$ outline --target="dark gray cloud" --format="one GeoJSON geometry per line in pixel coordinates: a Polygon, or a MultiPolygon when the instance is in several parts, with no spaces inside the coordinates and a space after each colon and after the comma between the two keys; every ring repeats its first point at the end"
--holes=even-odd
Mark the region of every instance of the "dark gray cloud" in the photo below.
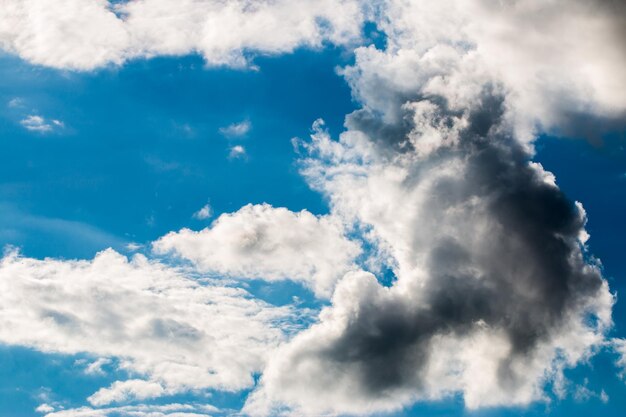
{"type": "MultiPolygon", "coordinates": [[[[477,213],[467,213],[473,217],[478,214],[492,223],[485,240],[478,246],[469,246],[457,237],[444,234],[432,236],[432,246],[426,252],[429,279],[423,289],[425,303],[417,305],[395,299],[386,305],[372,304],[365,298],[359,305],[359,313],[340,336],[318,353],[335,366],[353,368],[359,377],[354,380],[367,396],[376,396],[398,387],[421,386],[420,369],[427,364],[433,337],[440,334],[466,334],[480,322],[506,332],[511,346],[511,357],[530,355],[539,342],[551,337],[574,312],[599,295],[603,280],[598,270],[588,267],[583,257],[578,236],[584,226],[584,219],[576,206],[556,187],[546,183],[528,163],[528,154],[509,136],[498,132],[503,102],[499,96],[484,95],[481,106],[471,112],[467,129],[462,134],[458,148],[441,150],[433,158],[440,160],[462,157],[466,164],[466,176],[441,180],[430,189],[429,213],[439,213],[477,198],[484,203],[477,213]]],[[[502,385],[514,384],[519,375],[509,368],[511,358],[507,357],[501,363],[499,381],[502,385]]],[[[375,127],[374,136],[389,133],[384,142],[395,143],[403,138],[398,133],[403,127],[375,127]]]]}
{"type": "MultiPolygon", "coordinates": [[[[408,245],[395,268],[397,280],[392,288],[354,282],[346,284],[349,290],[339,289],[327,315],[322,315],[321,323],[284,350],[280,378],[270,369],[264,389],[280,389],[291,395],[304,382],[312,395],[335,404],[315,409],[315,413],[333,410],[357,414],[393,407],[416,398],[427,398],[460,389],[472,406],[507,403],[514,404],[531,402],[542,388],[546,373],[559,372],[559,352],[578,355],[574,331],[602,334],[606,317],[601,317],[613,302],[599,269],[588,263],[581,238],[586,220],[583,210],[559,189],[539,166],[531,163],[527,149],[514,138],[505,121],[505,100],[497,88],[486,87],[473,107],[463,113],[448,109],[445,99],[427,100],[435,109],[436,126],[462,125],[453,146],[443,145],[424,156],[415,157],[415,149],[419,149],[423,126],[413,123],[409,113],[395,125],[387,125],[373,113],[363,110],[350,115],[347,124],[373,141],[383,166],[393,167],[400,155],[408,159],[402,165],[407,175],[398,183],[398,194],[415,195],[419,204],[402,206],[402,199],[372,203],[391,210],[390,223],[404,222],[392,238],[380,232],[385,245],[400,246],[402,238],[408,245]],[[492,374],[492,379],[484,385],[495,392],[492,400],[471,392],[472,388],[443,381],[450,374],[464,380],[463,372],[484,360],[494,369],[484,369],[484,375],[492,374]],[[494,345],[504,346],[494,358],[471,357],[474,340],[486,331],[494,345]],[[449,353],[450,367],[437,374],[445,339],[456,340],[457,350],[449,353]],[[408,209],[419,211],[419,219],[413,223],[402,220],[408,209]],[[458,167],[451,174],[445,173],[449,166],[458,167]],[[336,391],[346,394],[337,401],[336,391]]],[[[383,221],[362,216],[360,220],[380,229],[387,227],[383,221]]],[[[300,401],[298,412],[312,409],[300,401]]],[[[381,185],[379,199],[388,198],[381,185]]],[[[351,193],[351,187],[347,185],[340,192],[351,193]]],[[[480,373],[469,378],[482,378],[480,373]]]]}

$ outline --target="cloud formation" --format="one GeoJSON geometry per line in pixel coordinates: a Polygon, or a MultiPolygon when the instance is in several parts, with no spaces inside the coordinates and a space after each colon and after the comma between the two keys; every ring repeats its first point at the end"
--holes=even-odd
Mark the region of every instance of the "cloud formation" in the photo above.
{"type": "Polygon", "coordinates": [[[142,399],[194,389],[239,390],[253,385],[252,374],[261,370],[269,352],[283,340],[289,327],[283,324],[294,314],[289,307],[277,308],[255,299],[243,290],[191,279],[180,271],[137,255],[130,260],[109,248],[89,261],[36,260],[22,257],[12,251],[0,260],[0,342],[7,344],[31,347],[40,351],[69,354],[86,353],[97,358],[117,357],[121,368],[136,378],[117,382],[91,395],[88,401],[97,406],[132,399],[142,399]]]}
{"type": "Polygon", "coordinates": [[[89,407],[84,407],[51,412],[55,409],[45,403],[37,409],[44,412],[46,417],[97,417],[122,416],[145,417],[210,417],[220,410],[210,405],[186,404],[175,404],[155,405],[134,405],[115,407],[111,407],[96,409],[89,407]]]}
{"type": "Polygon", "coordinates": [[[64,123],[58,120],[54,119],[49,120],[42,117],[38,115],[29,115],[20,121],[20,123],[26,130],[42,133],[47,133],[52,131],[55,129],[59,129],[64,127],[64,123]]]}
{"type": "Polygon", "coordinates": [[[249,66],[248,56],[255,53],[274,54],[289,52],[300,46],[319,47],[326,41],[341,44],[353,42],[360,37],[362,14],[358,2],[351,0],[304,0],[296,3],[287,0],[269,1],[253,1],[183,0],[172,3],[166,0],[142,0],[115,2],[104,0],[5,0],[0,11],[0,47],[32,63],[61,69],[90,70],[110,64],[119,65],[130,59],[165,55],[202,54],[208,65],[249,66]]]}
{"type": "Polygon", "coordinates": [[[223,135],[230,138],[233,137],[238,137],[245,136],[249,132],[252,126],[249,120],[245,120],[240,122],[231,124],[227,126],[220,128],[219,132],[223,135]]]}
{"type": "Polygon", "coordinates": [[[199,270],[237,278],[253,278],[271,281],[288,279],[302,283],[321,297],[329,297],[337,281],[348,271],[355,268],[355,259],[361,252],[358,244],[345,238],[343,226],[337,219],[327,216],[316,216],[305,210],[298,213],[264,204],[243,206],[238,212],[224,214],[217,218],[210,227],[197,232],[186,229],[170,233],[153,243],[154,252],[161,254],[172,253],[192,262],[199,270]]]}
{"type": "MultiPolygon", "coordinates": [[[[0,264],[0,340],[41,350],[124,358],[123,366],[138,376],[101,389],[88,398],[93,407],[197,388],[237,390],[253,386],[253,374],[262,373],[261,382],[247,399],[244,411],[257,417],[286,412],[294,415],[363,414],[394,410],[417,401],[439,399],[461,393],[467,407],[523,405],[545,399],[549,384],[559,394],[565,385],[563,371],[583,361],[605,344],[614,299],[596,261],[586,251],[586,216],[582,204],[569,200],[558,187],[554,175],[532,161],[534,138],[543,132],[589,136],[600,134],[597,126],[623,126],[626,102],[625,6],[611,0],[520,0],[507,3],[495,0],[381,1],[369,7],[358,1],[184,1],[142,0],[113,4],[103,0],[50,2],[10,0],[0,11],[0,46],[33,63],[67,69],[88,70],[140,57],[201,53],[209,65],[248,66],[250,53],[284,53],[300,46],[318,47],[325,42],[347,45],[359,38],[366,8],[387,37],[384,49],[368,46],[355,49],[355,63],[341,71],[362,107],[345,118],[346,131],[334,141],[318,120],[310,141],[303,142],[302,174],[330,201],[331,214],[322,216],[263,205],[248,205],[236,212],[222,215],[209,227],[198,232],[185,229],[167,234],[153,244],[154,254],[172,254],[190,262],[198,273],[231,278],[298,281],[331,302],[320,313],[318,322],[289,339],[291,308],[277,308],[250,297],[245,291],[212,281],[192,280],[176,269],[138,255],[129,260],[109,249],[89,261],[39,261],[10,254],[0,264]],[[345,225],[357,225],[366,247],[372,247],[369,265],[387,265],[396,277],[390,286],[355,265],[362,246],[345,236],[345,225]]],[[[221,133],[240,137],[249,127],[232,124],[221,133]]],[[[245,155],[244,147],[231,147],[231,157],[245,155]]],[[[121,412],[119,407],[96,411],[104,415],[121,412]]],[[[71,411],[88,415],[92,407],[71,411]]]]}
{"type": "Polygon", "coordinates": [[[568,115],[583,113],[591,117],[621,118],[626,107],[626,99],[615,92],[624,90],[622,38],[616,37],[623,10],[606,2],[539,2],[530,0],[507,3],[484,1],[386,2],[379,24],[388,36],[386,50],[367,47],[356,49],[356,63],[342,71],[363,107],[345,118],[347,130],[334,142],[317,121],[311,141],[300,143],[310,154],[303,162],[303,173],[314,187],[330,198],[332,214],[361,225],[369,239],[396,274],[392,287],[384,287],[370,272],[349,273],[339,282],[330,306],[321,312],[319,322],[282,346],[266,367],[260,387],[249,397],[244,411],[254,415],[271,415],[281,410],[297,415],[362,414],[393,410],[420,400],[440,399],[461,392],[467,407],[523,405],[546,398],[545,388],[550,382],[557,393],[564,386],[562,369],[576,365],[601,347],[610,325],[613,297],[595,262],[584,251],[586,216],[581,204],[570,201],[557,187],[554,176],[532,161],[532,142],[538,132],[565,130],[574,126],[568,115]],[[578,28],[603,26],[588,39],[578,28]]]}

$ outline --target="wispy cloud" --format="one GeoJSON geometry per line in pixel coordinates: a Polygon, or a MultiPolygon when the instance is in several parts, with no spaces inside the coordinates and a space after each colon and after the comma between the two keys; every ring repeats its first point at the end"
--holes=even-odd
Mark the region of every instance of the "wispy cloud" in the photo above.
{"type": "Polygon", "coordinates": [[[199,220],[204,220],[209,218],[213,215],[213,211],[210,205],[207,203],[199,210],[193,214],[193,217],[199,220]]]}
{"type": "Polygon", "coordinates": [[[229,137],[240,137],[244,136],[251,130],[252,126],[250,120],[243,120],[243,121],[236,123],[231,124],[227,126],[219,128],[219,132],[224,136],[229,137]]]}
{"type": "Polygon", "coordinates": [[[239,145],[234,145],[236,146],[231,147],[229,153],[229,158],[232,159],[236,159],[245,158],[247,155],[246,150],[243,146],[239,145]]]}
{"type": "Polygon", "coordinates": [[[45,133],[50,132],[56,129],[60,129],[64,128],[64,124],[62,121],[55,119],[47,119],[41,116],[37,115],[29,115],[19,122],[27,130],[36,132],[45,133]]]}

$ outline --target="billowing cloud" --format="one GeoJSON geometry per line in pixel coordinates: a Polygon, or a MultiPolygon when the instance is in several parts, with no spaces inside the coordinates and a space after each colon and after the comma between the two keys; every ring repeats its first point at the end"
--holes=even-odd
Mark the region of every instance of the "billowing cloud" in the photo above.
{"type": "Polygon", "coordinates": [[[301,282],[321,296],[329,297],[336,282],[344,273],[355,268],[354,261],[361,251],[359,245],[345,238],[343,225],[337,219],[327,216],[316,216],[305,210],[296,213],[283,208],[275,208],[263,203],[263,205],[247,205],[236,212],[221,215],[210,227],[197,232],[186,229],[166,235],[153,244],[154,251],[161,254],[172,253],[190,261],[200,270],[234,277],[263,279],[268,281],[289,279],[301,282]]]}
{"type": "Polygon", "coordinates": [[[112,250],[105,250],[89,261],[36,260],[9,253],[0,262],[0,343],[30,347],[40,351],[68,354],[86,353],[97,358],[118,358],[120,368],[135,376],[129,380],[116,382],[92,395],[88,400],[94,405],[101,406],[114,402],[154,397],[192,389],[208,389],[239,390],[253,385],[253,374],[261,370],[269,352],[283,340],[289,327],[286,323],[293,312],[289,307],[276,308],[253,298],[243,290],[191,279],[179,271],[137,255],[130,260],[112,250]]]}
{"type": "MultiPolygon", "coordinates": [[[[9,255],[0,267],[0,341],[44,350],[123,358],[123,366],[139,376],[101,389],[90,397],[92,406],[157,396],[193,387],[235,390],[253,386],[252,373],[262,373],[261,382],[247,399],[244,412],[262,417],[283,412],[301,416],[332,414],[367,414],[398,409],[415,401],[439,399],[461,393],[468,408],[525,404],[544,399],[549,385],[559,394],[565,385],[563,369],[577,365],[605,345],[614,299],[595,260],[586,251],[586,216],[581,204],[570,200],[559,190],[555,176],[533,161],[533,139],[542,131],[590,136],[624,122],[626,85],[625,8],[617,1],[551,0],[465,0],[419,1],[386,0],[367,7],[386,36],[386,48],[362,47],[355,50],[355,63],[341,71],[362,107],[346,117],[346,131],[335,141],[317,121],[311,140],[303,143],[302,175],[330,201],[331,214],[322,216],[263,205],[249,205],[233,213],[221,215],[209,228],[196,232],[186,229],[168,234],[154,243],[153,252],[186,258],[199,272],[235,278],[299,281],[330,301],[315,324],[289,339],[278,327],[293,310],[276,308],[249,297],[245,291],[186,278],[177,270],[136,254],[130,261],[113,251],[102,252],[92,261],[40,261],[9,255]],[[396,277],[390,286],[355,265],[361,246],[345,237],[345,225],[355,225],[370,252],[370,265],[387,265],[396,277]]],[[[358,38],[363,21],[362,4],[356,1],[188,1],[139,0],[113,5],[105,1],[64,0],[52,8],[49,1],[9,1],[0,11],[0,45],[30,62],[60,68],[86,70],[138,57],[200,53],[210,65],[247,66],[249,53],[280,53],[329,41],[344,45],[358,38]]],[[[246,154],[239,144],[231,148],[234,156],[246,154]]],[[[580,398],[590,395],[582,385],[580,398]]]]}
{"type": "Polygon", "coordinates": [[[384,288],[371,273],[350,273],[341,280],[329,306],[320,314],[320,322],[282,346],[265,370],[260,387],[248,398],[245,410],[252,415],[271,415],[282,409],[297,415],[364,414],[397,409],[416,401],[438,399],[461,392],[467,407],[522,405],[544,399],[546,386],[552,385],[558,395],[564,384],[563,369],[577,364],[603,346],[606,331],[610,328],[613,298],[599,268],[585,252],[585,214],[581,204],[568,200],[557,186],[554,176],[532,161],[532,142],[537,131],[571,128],[569,116],[579,111],[592,117],[621,117],[626,107],[625,98],[616,93],[624,84],[622,39],[615,37],[618,17],[609,3],[521,1],[506,3],[485,1],[385,2],[380,25],[388,36],[386,49],[358,48],[354,65],[342,71],[363,107],[346,118],[347,131],[335,142],[317,121],[311,141],[300,144],[310,154],[303,162],[303,173],[314,187],[329,197],[332,213],[367,230],[366,237],[395,272],[396,281],[384,288]],[[603,26],[587,39],[579,27],[603,26]]]}
{"type": "MultiPolygon", "coordinates": [[[[332,305],[320,314],[320,323],[301,333],[274,355],[265,371],[261,388],[248,399],[246,411],[255,415],[270,415],[285,404],[297,415],[317,415],[329,413],[366,413],[393,410],[418,400],[438,399],[460,391],[468,407],[527,404],[543,398],[546,383],[561,383],[563,368],[576,365],[600,346],[611,323],[612,296],[597,267],[586,262],[581,240],[585,219],[578,205],[568,200],[537,165],[529,164],[522,146],[498,130],[500,126],[477,108],[472,112],[441,121],[450,131],[435,130],[436,134],[448,133],[442,140],[450,145],[423,156],[412,150],[390,154],[386,140],[380,151],[370,148],[371,140],[361,132],[346,132],[338,142],[332,142],[323,131],[316,132],[309,149],[323,159],[306,160],[305,174],[330,197],[334,211],[371,227],[370,239],[388,254],[397,279],[391,288],[383,287],[373,275],[364,272],[346,275],[333,295],[332,305]]],[[[422,139],[421,124],[412,129],[412,140],[422,139]]],[[[491,104],[485,103],[490,115],[497,114],[491,104]]],[[[435,134],[427,125],[423,135],[435,134]]]]}
{"type": "Polygon", "coordinates": [[[251,1],[185,0],[174,2],[163,0],[139,0],[120,2],[110,2],[106,0],[5,0],[0,9],[0,47],[32,63],[63,69],[88,70],[111,64],[118,65],[129,59],[162,55],[202,54],[208,65],[248,66],[248,53],[275,54],[289,52],[300,46],[318,47],[325,41],[341,44],[352,42],[360,37],[362,14],[359,4],[353,0],[304,0],[296,3],[287,0],[269,1],[251,1]]]}

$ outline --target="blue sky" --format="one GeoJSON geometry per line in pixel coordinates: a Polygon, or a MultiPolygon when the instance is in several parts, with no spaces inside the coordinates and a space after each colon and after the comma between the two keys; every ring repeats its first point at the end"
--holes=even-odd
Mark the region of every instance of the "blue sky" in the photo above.
{"type": "MultiPolygon", "coordinates": [[[[213,39],[173,54],[162,44],[119,47],[97,38],[62,39],[75,54],[43,41],[30,50],[1,31],[0,72],[0,245],[5,248],[0,271],[5,298],[0,297],[0,366],[0,415],[13,417],[158,416],[200,415],[278,415],[287,409],[298,415],[485,416],[621,416],[626,408],[626,386],[613,344],[626,337],[626,307],[620,297],[626,290],[626,221],[626,149],[623,112],[626,104],[593,76],[614,70],[613,55],[586,57],[601,69],[587,78],[574,71],[563,86],[548,75],[563,69],[543,54],[514,76],[488,74],[502,89],[503,105],[486,137],[516,151],[531,143],[536,153],[523,150],[524,162],[506,161],[536,181],[549,171],[569,200],[562,230],[570,259],[585,258],[574,274],[608,283],[608,289],[573,298],[571,310],[560,312],[568,320],[537,329],[536,352],[551,351],[547,359],[538,353],[508,357],[524,371],[513,389],[497,377],[453,369],[455,380],[416,377],[371,393],[361,372],[380,359],[366,347],[367,359],[332,362],[325,355],[343,348],[334,338],[344,311],[369,311],[386,324],[385,309],[403,315],[381,295],[412,288],[422,270],[437,276],[431,262],[413,261],[437,253],[439,237],[454,239],[475,259],[483,259],[466,237],[509,218],[489,208],[475,211],[442,196],[448,188],[423,188],[449,180],[452,190],[470,190],[483,203],[510,190],[498,189],[492,196],[464,176],[438,177],[470,165],[475,151],[462,147],[474,122],[472,110],[481,107],[485,89],[473,89],[487,76],[475,68],[509,69],[519,58],[531,63],[533,48],[521,42],[517,56],[498,61],[489,55],[469,61],[467,45],[484,42],[485,51],[503,46],[467,29],[468,39],[429,40],[453,46],[439,58],[437,44],[423,49],[421,34],[454,24],[437,18],[414,27],[410,17],[433,10],[372,11],[355,1],[355,15],[340,20],[332,6],[305,6],[302,17],[278,1],[276,35],[261,31],[233,46],[214,48],[213,39]],[[554,136],[555,131],[573,131],[567,116],[580,107],[608,126],[592,139],[554,136]],[[577,240],[580,227],[573,200],[583,204],[590,241],[577,240]],[[314,22],[314,33],[292,33],[291,19],[314,22]],[[159,364],[196,367],[211,377],[185,370],[160,369],[159,364]],[[612,313],[612,325],[601,325],[606,305],[612,313]],[[363,289],[371,271],[379,283],[363,289]],[[327,372],[345,379],[322,383],[327,372]],[[137,388],[114,388],[138,380],[137,388]],[[392,142],[401,131],[404,145],[392,142]],[[618,295],[611,311],[610,293],[618,295]],[[564,357],[574,362],[559,368],[564,357]],[[593,89],[593,100],[581,93],[593,89]],[[458,218],[452,209],[467,211],[458,218]]],[[[499,346],[506,325],[486,313],[467,328],[452,323],[424,337],[442,345],[426,358],[450,348],[439,338],[458,337],[450,362],[490,367],[480,338],[485,325],[494,327],[486,346],[499,346]]],[[[349,355],[358,355],[359,332],[372,323],[358,314],[344,324],[349,355]]],[[[521,273],[512,266],[514,301],[535,293],[539,285],[524,286],[525,276],[544,272],[521,273]]],[[[512,226],[511,230],[492,229],[480,239],[509,244],[508,234],[524,242],[528,235],[512,226]]],[[[545,217],[529,212],[523,226],[533,230],[535,218],[552,219],[548,202],[545,217]]],[[[540,303],[528,306],[530,320],[553,308],[540,303]]],[[[543,44],[557,48],[563,39],[546,29],[543,44]]],[[[397,293],[399,305],[423,302],[408,293],[397,293]]],[[[505,11],[498,19],[514,28],[516,11],[505,11]]],[[[403,340],[401,324],[390,324],[390,339],[403,340]]],[[[531,253],[550,252],[550,242],[537,241],[531,253]]],[[[560,4],[563,14],[580,17],[581,9],[560,4]]],[[[572,46],[563,59],[589,53],[572,46]]],[[[420,366],[398,354],[401,368],[420,366]]],[[[115,9],[118,18],[145,10],[115,9]]],[[[469,267],[491,271],[488,260],[469,267]]],[[[513,265],[528,253],[510,254],[513,265]]],[[[574,294],[572,281],[558,276],[574,294]]],[[[498,312],[496,300],[482,300],[498,312]]],[[[421,349],[418,335],[409,349],[421,349]]],[[[542,187],[542,196],[560,191],[542,187]]],[[[472,8],[478,19],[490,19],[472,8]]],[[[446,288],[446,298],[458,294],[446,288]]],[[[45,23],[32,30],[49,30],[45,23]]]]}

